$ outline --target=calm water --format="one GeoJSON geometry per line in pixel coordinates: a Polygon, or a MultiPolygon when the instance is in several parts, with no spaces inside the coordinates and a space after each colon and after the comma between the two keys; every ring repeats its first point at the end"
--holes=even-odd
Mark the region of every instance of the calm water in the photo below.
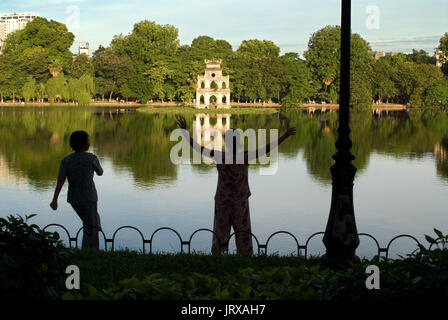
{"type": "MultiPolygon", "coordinates": [[[[148,239],[157,228],[168,226],[176,229],[185,241],[195,229],[213,227],[214,196],[217,180],[216,168],[212,165],[172,164],[169,156],[171,147],[176,143],[169,140],[170,132],[176,128],[174,114],[146,114],[134,111],[120,112],[115,109],[88,109],[0,108],[0,189],[1,215],[38,213],[33,222],[41,226],[52,223],[64,224],[73,236],[80,226],[80,221],[66,201],[67,185],[61,192],[58,211],[52,211],[49,206],[52,196],[60,160],[69,153],[68,138],[72,131],[82,129],[91,134],[91,151],[97,154],[104,168],[105,176],[95,178],[99,199],[99,209],[104,231],[109,238],[119,226],[130,225],[138,227],[148,239]]],[[[424,243],[423,234],[432,234],[433,226],[447,233],[448,219],[448,160],[446,156],[448,145],[448,117],[401,113],[375,118],[368,114],[353,114],[352,119],[353,153],[356,157],[355,164],[358,169],[355,180],[354,193],[355,209],[358,231],[373,234],[383,247],[396,235],[409,232],[424,243]]],[[[282,133],[288,125],[297,127],[297,135],[288,140],[280,147],[276,175],[260,175],[259,166],[255,165],[250,168],[250,206],[253,232],[261,243],[265,243],[270,234],[281,229],[292,232],[302,245],[312,233],[325,230],[331,195],[331,155],[335,152],[334,143],[336,137],[337,113],[308,116],[295,112],[269,115],[231,115],[223,124],[235,128],[279,128],[282,133]]],[[[155,236],[153,249],[174,252],[181,250],[178,238],[168,231],[162,231],[155,236]]],[[[117,234],[117,247],[141,248],[141,241],[136,231],[124,230],[117,234]]],[[[285,254],[295,252],[293,239],[280,235],[271,241],[268,250],[285,254]]],[[[211,235],[199,232],[193,241],[193,249],[210,252],[211,235]]],[[[404,239],[394,242],[392,255],[409,253],[416,247],[411,241],[404,239]]],[[[370,257],[375,253],[373,242],[362,236],[357,254],[370,257]]],[[[311,254],[323,254],[324,248],[319,235],[310,242],[311,254]]],[[[212,126],[217,123],[216,116],[210,115],[207,120],[212,126]]],[[[195,115],[188,114],[186,118],[191,129],[195,115]]],[[[230,246],[232,252],[235,248],[233,240],[230,246]]]]}

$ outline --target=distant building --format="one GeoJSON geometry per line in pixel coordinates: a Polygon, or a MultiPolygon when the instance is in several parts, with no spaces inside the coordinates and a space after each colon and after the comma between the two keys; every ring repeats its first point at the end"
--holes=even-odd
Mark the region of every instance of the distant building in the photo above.
{"type": "Polygon", "coordinates": [[[384,52],[382,51],[373,51],[372,54],[375,60],[379,60],[380,58],[384,56],[384,52]]]}
{"type": "Polygon", "coordinates": [[[385,56],[395,56],[399,54],[399,52],[387,52],[386,51],[385,56]]]}
{"type": "Polygon", "coordinates": [[[434,53],[436,61],[436,66],[438,67],[442,67],[442,65],[448,61],[447,57],[446,57],[442,51],[437,48],[436,48],[434,53]]]}
{"type": "Polygon", "coordinates": [[[379,60],[381,57],[388,56],[394,56],[399,54],[399,52],[390,52],[376,51],[372,51],[371,53],[373,56],[375,60],[379,60]]]}
{"type": "Polygon", "coordinates": [[[230,97],[229,76],[223,76],[221,66],[222,60],[217,60],[214,59],[205,61],[206,66],[204,75],[198,75],[197,78],[196,104],[196,108],[204,108],[208,109],[213,108],[230,108],[230,97]]]}
{"type": "Polygon", "coordinates": [[[38,14],[31,12],[27,12],[23,13],[16,13],[0,14],[0,53],[3,48],[3,44],[7,36],[11,33],[15,31],[24,29],[27,23],[31,21],[35,18],[40,16],[38,14]]]}
{"type": "Polygon", "coordinates": [[[90,51],[89,44],[88,42],[85,42],[78,45],[78,53],[79,55],[84,54],[88,56],[90,55],[90,51]]]}

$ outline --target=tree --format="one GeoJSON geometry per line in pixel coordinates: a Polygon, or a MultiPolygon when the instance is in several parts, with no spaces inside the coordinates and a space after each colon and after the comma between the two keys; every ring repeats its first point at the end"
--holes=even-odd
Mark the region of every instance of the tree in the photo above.
{"type": "Polygon", "coordinates": [[[135,74],[132,62],[130,58],[126,56],[119,56],[113,52],[110,48],[105,48],[101,46],[94,52],[92,59],[92,63],[94,67],[94,71],[95,77],[102,79],[96,81],[98,90],[96,92],[103,94],[109,94],[109,100],[111,100],[113,93],[118,91],[121,86],[130,81],[130,80],[135,74]]]}
{"type": "Polygon", "coordinates": [[[280,49],[271,41],[254,39],[243,41],[237,50],[234,58],[230,61],[232,87],[236,90],[236,94],[239,100],[240,95],[246,96],[250,100],[254,102],[258,99],[265,101],[269,101],[273,98],[279,99],[281,88],[281,80],[283,77],[283,70],[279,55],[280,49]]]}
{"type": "Polygon", "coordinates": [[[225,74],[227,72],[226,67],[227,69],[226,61],[233,53],[233,49],[229,42],[222,40],[216,40],[211,37],[207,36],[200,36],[192,40],[190,56],[192,60],[198,61],[202,63],[206,59],[220,59],[224,61],[222,66],[225,74]]]}
{"type": "Polygon", "coordinates": [[[4,101],[4,97],[9,95],[11,92],[11,81],[14,77],[13,65],[9,64],[7,59],[5,55],[0,55],[0,99],[2,104],[4,101]]]}
{"type": "Polygon", "coordinates": [[[46,93],[50,102],[50,103],[54,103],[56,101],[68,100],[70,96],[69,88],[68,87],[67,80],[64,75],[63,72],[56,77],[54,77],[48,80],[45,87],[46,89],[46,93]]]}
{"type": "Polygon", "coordinates": [[[135,97],[142,103],[146,103],[152,98],[152,94],[151,85],[148,78],[144,76],[141,74],[137,74],[131,78],[129,82],[129,86],[134,93],[135,97]]]}
{"type": "Polygon", "coordinates": [[[33,48],[28,48],[18,56],[15,57],[15,59],[9,55],[7,56],[12,63],[16,63],[18,66],[18,68],[28,76],[31,76],[39,82],[46,82],[50,75],[48,65],[49,54],[48,51],[41,47],[31,47],[33,48]]]}
{"type": "Polygon", "coordinates": [[[72,78],[68,80],[68,86],[70,97],[73,101],[81,105],[89,105],[92,95],[94,91],[94,85],[93,78],[89,75],[85,74],[78,79],[72,78]]]}
{"type": "Polygon", "coordinates": [[[448,32],[441,37],[438,49],[439,50],[442,52],[442,59],[444,59],[444,62],[442,66],[442,70],[447,77],[448,75],[448,32]]]}
{"type": "Polygon", "coordinates": [[[407,55],[408,56],[408,60],[419,64],[435,64],[436,61],[435,57],[431,57],[426,51],[422,50],[417,50],[413,49],[411,54],[407,55]]]}
{"type": "Polygon", "coordinates": [[[171,25],[160,25],[152,21],[144,20],[134,25],[132,32],[126,36],[120,35],[114,37],[111,43],[111,50],[120,57],[127,56],[132,60],[135,69],[139,74],[147,71],[151,65],[158,61],[166,59],[166,57],[174,56],[179,48],[178,29],[171,25]]]}
{"type": "Polygon", "coordinates": [[[434,65],[424,64],[417,64],[413,62],[405,62],[398,71],[397,78],[399,82],[398,84],[401,92],[405,98],[405,103],[409,103],[414,106],[421,107],[425,106],[424,100],[423,100],[425,92],[428,88],[435,85],[443,78],[443,74],[440,69],[434,65]]]}
{"type": "Polygon", "coordinates": [[[37,88],[36,87],[36,81],[32,76],[28,76],[27,81],[24,85],[22,89],[22,95],[24,98],[27,103],[30,99],[35,97],[37,88]]]}
{"type": "MultiPolygon", "coordinates": [[[[341,33],[340,26],[326,26],[313,34],[310,38],[307,51],[304,52],[305,59],[314,76],[314,80],[321,85],[319,92],[319,97],[332,103],[337,102],[338,96],[340,77],[340,35],[341,33]]],[[[370,53],[371,49],[369,45],[360,35],[353,33],[351,36],[351,73],[352,71],[351,85],[358,96],[352,95],[356,101],[352,100],[351,104],[355,103],[360,100],[367,101],[367,95],[372,84],[366,75],[371,75],[371,70],[374,60],[370,53]],[[363,95],[362,99],[359,94],[363,95]]]]}
{"type": "Polygon", "coordinates": [[[238,53],[240,54],[249,56],[253,58],[272,57],[278,57],[280,52],[280,48],[271,41],[267,40],[262,41],[257,39],[253,39],[251,40],[243,40],[238,49],[238,53]]]}
{"type": "Polygon", "coordinates": [[[73,59],[70,65],[68,72],[69,76],[78,79],[82,76],[84,75],[88,75],[93,76],[94,74],[94,68],[90,57],[84,54],[80,54],[82,55],[76,55],[73,59]]]}
{"type": "Polygon", "coordinates": [[[36,90],[36,95],[38,99],[39,102],[44,102],[44,100],[46,96],[46,88],[45,83],[42,82],[38,84],[36,90]]]}
{"type": "Polygon", "coordinates": [[[286,75],[282,84],[285,97],[282,98],[282,103],[286,105],[300,105],[306,99],[311,97],[316,91],[315,87],[312,80],[312,75],[305,61],[299,58],[298,53],[287,53],[280,58],[283,64],[286,75]]]}
{"type": "Polygon", "coordinates": [[[427,89],[425,93],[424,100],[427,107],[433,108],[437,108],[444,111],[448,111],[448,78],[446,76],[435,84],[427,89]]]}
{"type": "Polygon", "coordinates": [[[60,60],[58,59],[54,59],[56,60],[52,61],[48,68],[50,72],[53,77],[57,77],[63,70],[63,66],[60,60]]]}
{"type": "Polygon", "coordinates": [[[443,55],[446,57],[448,57],[448,32],[447,32],[441,37],[438,49],[442,51],[443,55]]]}
{"type": "Polygon", "coordinates": [[[398,95],[398,89],[394,80],[394,76],[397,71],[391,64],[391,60],[386,57],[382,57],[374,63],[373,68],[373,76],[372,80],[373,88],[373,94],[378,100],[380,104],[384,98],[386,102],[390,99],[398,95]]]}
{"type": "Polygon", "coordinates": [[[191,103],[195,95],[195,90],[193,87],[189,86],[183,86],[179,88],[178,88],[176,92],[176,95],[178,99],[184,103],[191,103]]]}
{"type": "Polygon", "coordinates": [[[152,93],[154,97],[162,100],[162,103],[165,96],[165,92],[163,88],[164,83],[167,78],[171,77],[172,71],[168,67],[167,63],[164,61],[159,61],[150,66],[151,67],[143,74],[148,77],[150,84],[152,88],[152,93]]]}
{"type": "Polygon", "coordinates": [[[134,92],[132,91],[127,83],[125,83],[120,87],[119,92],[122,97],[125,98],[126,102],[127,102],[129,98],[134,96],[134,92]]]}
{"type": "MultiPolygon", "coordinates": [[[[43,62],[42,68],[48,70],[50,63],[56,60],[60,61],[65,71],[67,69],[72,59],[72,54],[69,49],[73,43],[74,35],[69,31],[65,25],[59,22],[38,17],[29,22],[24,29],[15,32],[9,35],[4,43],[3,54],[18,57],[22,57],[29,54],[30,50],[44,50],[48,59],[43,62]]],[[[41,55],[43,53],[37,52],[41,55]]]]}

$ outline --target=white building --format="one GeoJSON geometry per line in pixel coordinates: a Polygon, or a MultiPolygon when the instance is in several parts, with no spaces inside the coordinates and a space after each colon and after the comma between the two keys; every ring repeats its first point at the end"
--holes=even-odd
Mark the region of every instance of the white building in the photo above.
{"type": "Polygon", "coordinates": [[[0,14],[0,53],[3,47],[3,43],[9,34],[15,31],[24,29],[27,23],[31,21],[35,18],[40,16],[38,14],[31,12],[26,12],[24,13],[16,13],[0,14]]]}
{"type": "Polygon", "coordinates": [[[78,46],[78,53],[79,55],[84,54],[88,56],[90,55],[90,50],[89,43],[87,42],[81,42],[78,46]]]}
{"type": "Polygon", "coordinates": [[[211,60],[205,60],[206,67],[204,75],[198,75],[197,78],[196,103],[196,108],[230,108],[230,99],[229,76],[223,76],[221,66],[222,60],[217,60],[213,59],[211,60]]]}

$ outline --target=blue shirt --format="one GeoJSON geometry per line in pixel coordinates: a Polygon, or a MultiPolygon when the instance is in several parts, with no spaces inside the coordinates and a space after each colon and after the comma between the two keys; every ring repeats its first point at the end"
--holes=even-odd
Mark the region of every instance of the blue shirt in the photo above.
{"type": "Polygon", "coordinates": [[[97,193],[93,179],[94,173],[95,171],[98,175],[102,175],[103,170],[96,155],[88,152],[74,152],[63,159],[59,168],[58,179],[63,179],[68,178],[69,188],[68,186],[67,202],[74,205],[80,205],[98,201],[97,193]]]}

